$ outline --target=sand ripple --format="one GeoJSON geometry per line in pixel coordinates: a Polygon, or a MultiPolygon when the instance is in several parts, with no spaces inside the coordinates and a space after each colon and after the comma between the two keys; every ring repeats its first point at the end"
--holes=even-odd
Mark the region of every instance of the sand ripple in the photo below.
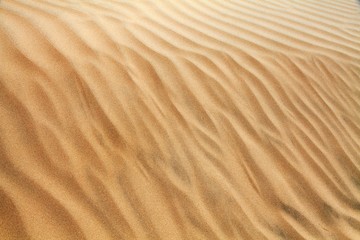
{"type": "Polygon", "coordinates": [[[338,0],[305,1],[195,0],[101,1],[2,0],[0,7],[0,239],[302,239],[360,239],[360,9],[356,1],[338,0]]]}

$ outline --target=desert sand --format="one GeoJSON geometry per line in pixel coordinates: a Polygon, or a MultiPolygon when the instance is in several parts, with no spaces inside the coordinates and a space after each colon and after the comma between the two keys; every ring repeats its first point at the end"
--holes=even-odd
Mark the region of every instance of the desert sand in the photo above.
{"type": "Polygon", "coordinates": [[[357,1],[343,0],[135,0],[2,0],[0,4],[0,239],[170,239],[242,239],[246,240],[279,239],[360,239],[360,8],[357,1]]]}

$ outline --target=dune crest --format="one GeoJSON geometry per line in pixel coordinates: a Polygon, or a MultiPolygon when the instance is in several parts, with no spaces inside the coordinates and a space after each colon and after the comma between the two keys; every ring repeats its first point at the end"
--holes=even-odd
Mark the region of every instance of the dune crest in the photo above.
{"type": "Polygon", "coordinates": [[[360,239],[360,7],[356,1],[335,0],[307,1],[196,0],[98,1],[2,0],[0,7],[0,239],[302,239],[360,239]]]}

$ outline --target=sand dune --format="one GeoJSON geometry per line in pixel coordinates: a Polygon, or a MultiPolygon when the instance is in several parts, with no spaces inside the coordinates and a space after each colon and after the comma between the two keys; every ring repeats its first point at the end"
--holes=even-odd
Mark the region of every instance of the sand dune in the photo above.
{"type": "Polygon", "coordinates": [[[153,0],[141,1],[1,0],[0,8],[0,239],[275,239],[360,239],[360,8],[355,0],[153,0]]]}

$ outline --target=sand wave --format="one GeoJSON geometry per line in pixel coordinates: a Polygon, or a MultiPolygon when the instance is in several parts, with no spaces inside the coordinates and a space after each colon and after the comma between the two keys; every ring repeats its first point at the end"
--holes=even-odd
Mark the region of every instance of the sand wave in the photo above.
{"type": "Polygon", "coordinates": [[[357,239],[360,235],[360,84],[360,13],[356,1],[234,1],[189,1],[66,1],[4,0],[0,5],[0,238],[5,239],[357,239]]]}

